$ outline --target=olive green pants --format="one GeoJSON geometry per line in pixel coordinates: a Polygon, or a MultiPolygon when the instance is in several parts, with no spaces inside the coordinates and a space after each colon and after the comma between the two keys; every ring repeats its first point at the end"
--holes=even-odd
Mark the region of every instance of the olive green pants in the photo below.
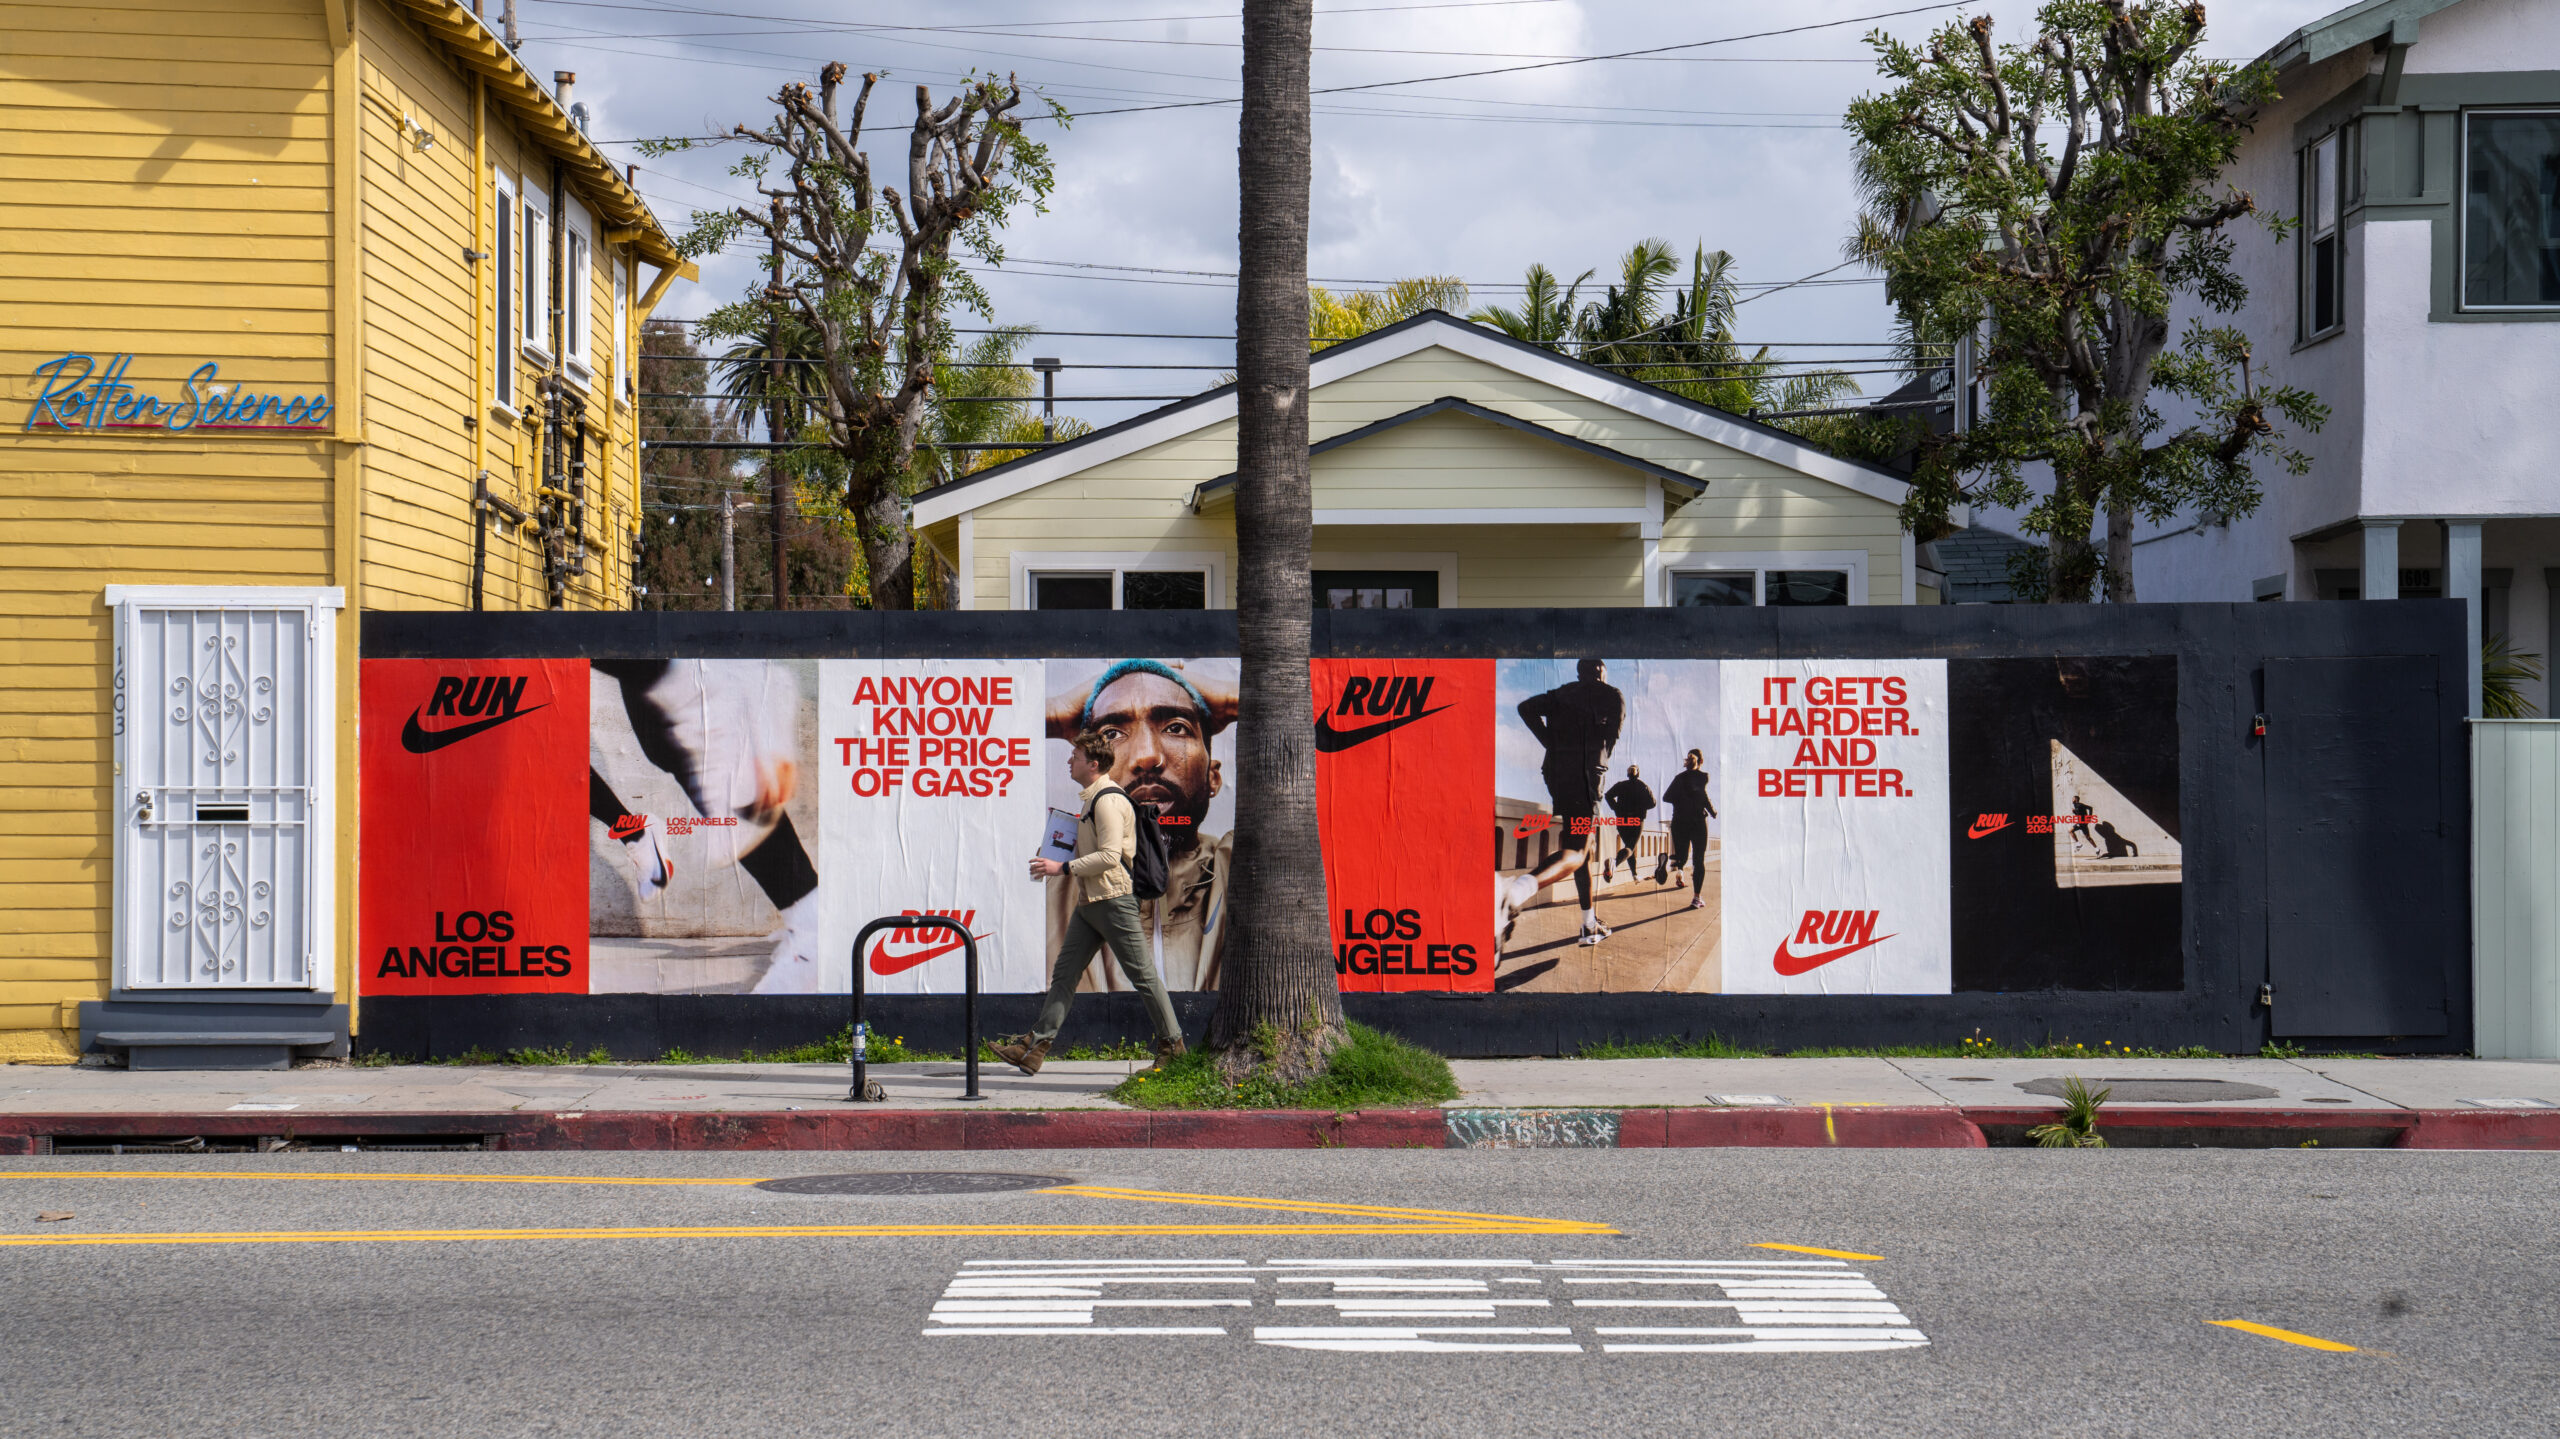
{"type": "Polygon", "coordinates": [[[1031,1037],[1040,1042],[1053,1042],[1063,1026],[1080,979],[1096,951],[1107,943],[1134,989],[1144,997],[1159,1040],[1178,1040],[1182,1035],[1165,988],[1148,955],[1141,932],[1139,902],[1134,896],[1125,895],[1078,905],[1072,913],[1054,963],[1052,980],[1031,1037]]]}

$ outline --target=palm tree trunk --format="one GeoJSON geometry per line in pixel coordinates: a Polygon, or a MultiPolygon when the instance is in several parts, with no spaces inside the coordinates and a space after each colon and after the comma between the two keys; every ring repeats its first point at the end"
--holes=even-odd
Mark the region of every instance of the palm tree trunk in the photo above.
{"type": "Polygon", "coordinates": [[[1269,1025],[1284,1041],[1270,1059],[1282,1071],[1302,1073],[1318,1065],[1342,1032],[1340,1003],[1331,958],[1317,817],[1309,665],[1312,519],[1308,442],[1309,310],[1306,261],[1311,167],[1309,75],[1313,0],[1246,0],[1243,9],[1243,81],[1240,126],[1240,279],[1237,305],[1238,483],[1236,509],[1240,659],[1237,812],[1222,995],[1209,1043],[1242,1063],[1259,1027],[1269,1025]]]}

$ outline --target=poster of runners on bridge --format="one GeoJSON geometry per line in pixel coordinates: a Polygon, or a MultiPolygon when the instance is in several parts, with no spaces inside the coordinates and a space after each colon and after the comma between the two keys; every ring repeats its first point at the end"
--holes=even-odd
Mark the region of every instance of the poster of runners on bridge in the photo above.
{"type": "MultiPolygon", "coordinates": [[[[1556,993],[1919,994],[2038,988],[2178,989],[2182,927],[2176,660],[2161,656],[2024,659],[1667,659],[1590,657],[1546,659],[1321,658],[1313,661],[1319,816],[1337,973],[1344,990],[1556,993]]],[[[1045,827],[1080,807],[1068,754],[1088,731],[1109,741],[1112,782],[1155,814],[1170,852],[1165,894],[1141,903],[1141,934],[1169,989],[1216,990],[1229,928],[1238,676],[1232,656],[1133,656],[1065,659],[364,660],[362,721],[364,987],[369,993],[843,993],[858,961],[870,993],[957,994],[963,947],[949,932],[879,935],[856,957],[853,938],[872,917],[932,912],[976,935],[986,992],[1041,990],[1071,909],[1066,881],[1024,878],[1045,827]]],[[[1104,991],[1128,982],[1098,957],[1082,985],[1104,991]]]]}

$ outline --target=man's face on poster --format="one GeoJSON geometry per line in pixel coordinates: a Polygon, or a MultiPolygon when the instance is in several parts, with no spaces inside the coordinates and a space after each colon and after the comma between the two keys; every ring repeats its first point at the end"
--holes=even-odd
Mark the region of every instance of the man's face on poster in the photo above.
{"type": "Polygon", "coordinates": [[[1184,687],[1159,675],[1135,672],[1123,676],[1093,697],[1090,726],[1110,739],[1115,757],[1111,777],[1134,801],[1155,804],[1163,814],[1188,817],[1194,834],[1222,785],[1220,766],[1212,757],[1206,717],[1184,687]]]}

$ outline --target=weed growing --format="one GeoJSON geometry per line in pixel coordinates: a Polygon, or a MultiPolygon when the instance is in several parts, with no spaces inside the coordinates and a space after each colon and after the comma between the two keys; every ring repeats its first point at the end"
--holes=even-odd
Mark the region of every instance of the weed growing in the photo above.
{"type": "Polygon", "coordinates": [[[1575,1057],[1586,1059],[1703,1058],[1713,1059],[1766,1057],[1768,1051],[1733,1045],[1712,1032],[1702,1040],[1662,1039],[1643,1041],[1612,1040],[1584,1045],[1575,1057]]]}
{"type": "MultiPolygon", "coordinates": [[[[1113,1100],[1140,1109],[1312,1109],[1336,1111],[1433,1105],[1458,1097],[1460,1091],[1443,1057],[1356,1022],[1347,1026],[1347,1040],[1329,1056],[1323,1069],[1305,1083],[1287,1084],[1269,1076],[1267,1063],[1258,1064],[1239,1081],[1232,1082],[1222,1073],[1216,1053],[1195,1049],[1159,1067],[1134,1075],[1109,1092],[1113,1100]]],[[[1255,1050],[1266,1061],[1281,1048],[1278,1034],[1256,1037],[1255,1050]]]]}
{"type": "Polygon", "coordinates": [[[2063,1083],[2065,1107],[2060,1121],[2036,1126],[2028,1130],[2028,1136],[2041,1148],[2104,1148],[2109,1146],[2096,1128],[2099,1109],[2111,1096],[2111,1088],[2102,1088],[2092,1092],[2078,1076],[2070,1076],[2063,1083]]]}

